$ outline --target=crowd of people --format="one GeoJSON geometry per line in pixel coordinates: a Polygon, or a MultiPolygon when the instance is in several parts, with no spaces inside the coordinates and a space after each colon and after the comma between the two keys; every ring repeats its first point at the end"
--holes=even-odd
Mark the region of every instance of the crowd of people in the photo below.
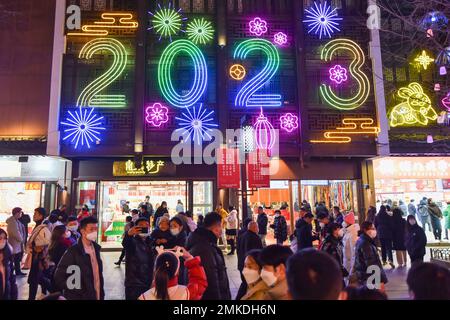
{"type": "MultiPolygon", "coordinates": [[[[256,219],[249,217],[239,223],[238,212],[233,206],[226,210],[219,204],[215,211],[194,219],[191,212],[181,210],[182,204],[178,202],[176,215],[171,217],[164,200],[154,211],[148,197],[136,209],[128,210],[122,243],[123,250],[116,264],[120,266],[125,261],[124,291],[126,300],[280,300],[387,300],[384,285],[389,281],[383,267],[389,265],[394,269],[393,250],[399,267],[407,267],[407,252],[411,263],[407,281],[413,299],[450,299],[450,271],[442,266],[423,262],[427,240],[423,229],[417,222],[418,214],[409,214],[406,218],[401,208],[382,204],[377,212],[371,207],[366,220],[358,224],[353,212],[342,212],[338,206],[329,211],[325,203],[318,203],[312,212],[311,205],[304,201],[300,209],[300,217],[295,223],[295,231],[290,235],[285,217],[277,209],[271,224],[263,206],[258,208],[256,219]],[[225,254],[235,255],[242,282],[235,298],[231,293],[225,254]],[[272,228],[276,244],[268,245],[267,232],[272,228]],[[373,278],[374,269],[378,271],[378,277],[373,278]],[[377,248],[381,246],[381,258],[377,248]]],[[[7,222],[7,230],[0,229],[0,300],[16,300],[18,295],[16,277],[28,276],[29,300],[35,300],[40,285],[43,300],[103,300],[105,296],[101,247],[96,243],[98,236],[98,221],[86,206],[76,216],[69,215],[63,206],[47,215],[46,209],[36,208],[32,219],[36,225],[28,237],[27,226],[31,220],[19,207],[12,209],[12,215],[7,222]],[[29,270],[27,275],[21,270],[29,270]]],[[[434,211],[431,199],[427,203],[427,207],[434,211]]],[[[441,215],[449,217],[450,207],[441,215]]]]}

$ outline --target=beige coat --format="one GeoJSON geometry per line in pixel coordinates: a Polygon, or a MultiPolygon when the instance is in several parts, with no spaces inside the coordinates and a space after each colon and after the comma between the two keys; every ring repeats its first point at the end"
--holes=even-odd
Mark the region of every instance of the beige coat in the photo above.
{"type": "Polygon", "coordinates": [[[265,283],[265,282],[260,279],[259,281],[252,285],[248,285],[248,288],[246,294],[240,299],[243,300],[264,300],[264,297],[269,288],[265,283]]]}

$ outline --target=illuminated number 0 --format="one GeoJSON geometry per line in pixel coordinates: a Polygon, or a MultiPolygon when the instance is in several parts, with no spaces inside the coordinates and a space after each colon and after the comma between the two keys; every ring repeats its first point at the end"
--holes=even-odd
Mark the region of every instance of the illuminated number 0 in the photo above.
{"type": "Polygon", "coordinates": [[[203,54],[199,48],[189,40],[177,40],[168,45],[162,54],[158,68],[158,78],[159,84],[163,97],[172,105],[179,108],[183,108],[190,107],[197,103],[205,92],[207,85],[208,77],[206,61],[203,54]],[[176,56],[182,52],[187,53],[193,61],[194,69],[194,78],[192,87],[187,94],[181,95],[174,89],[171,76],[171,70],[176,56]]]}
{"type": "Polygon", "coordinates": [[[124,46],[117,40],[112,38],[97,38],[86,43],[81,50],[79,54],[79,59],[91,59],[94,54],[102,50],[110,51],[113,55],[113,63],[109,70],[85,87],[78,98],[77,102],[77,106],[84,107],[88,106],[93,107],[122,107],[126,106],[126,99],[125,95],[104,95],[98,94],[104,89],[117,79],[123,72],[127,64],[127,53],[124,46]]]}
{"type": "Polygon", "coordinates": [[[353,98],[343,98],[337,97],[330,86],[326,84],[321,84],[320,89],[320,94],[328,104],[338,109],[345,110],[352,110],[361,106],[367,99],[369,95],[370,83],[368,78],[361,69],[364,65],[365,61],[364,53],[359,45],[348,39],[338,39],[328,42],[323,48],[321,54],[321,60],[330,61],[335,53],[340,50],[350,52],[353,57],[353,59],[349,67],[349,72],[359,85],[358,91],[353,98]]]}
{"type": "Polygon", "coordinates": [[[279,69],[280,59],[277,48],[269,41],[262,39],[248,39],[239,44],[236,48],[234,54],[234,59],[238,59],[243,60],[247,58],[250,53],[258,50],[262,51],[266,54],[267,58],[265,66],[257,75],[244,85],[238,93],[235,100],[235,107],[279,107],[282,105],[281,100],[282,98],[280,94],[256,94],[267,82],[271,80],[279,69]]]}

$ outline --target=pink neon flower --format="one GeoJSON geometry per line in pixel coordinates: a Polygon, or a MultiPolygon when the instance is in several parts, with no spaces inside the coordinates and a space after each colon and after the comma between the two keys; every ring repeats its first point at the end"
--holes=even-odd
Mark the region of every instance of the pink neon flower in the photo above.
{"type": "Polygon", "coordinates": [[[251,33],[257,36],[260,36],[266,33],[267,33],[268,30],[266,21],[258,17],[249,22],[250,32],[251,33]]]}
{"type": "Polygon", "coordinates": [[[279,45],[281,46],[286,44],[287,42],[287,36],[286,34],[282,32],[279,32],[274,35],[274,42],[279,45]]]}
{"type": "Polygon", "coordinates": [[[146,107],[146,122],[156,127],[160,127],[163,124],[167,123],[169,119],[168,114],[168,108],[164,106],[159,103],[155,103],[151,106],[146,107]]]}
{"type": "Polygon", "coordinates": [[[289,133],[290,133],[296,129],[298,128],[298,117],[290,113],[287,113],[280,117],[281,127],[284,130],[289,133]]]}
{"type": "Polygon", "coordinates": [[[449,111],[450,111],[450,91],[441,101],[442,105],[449,111]]]}
{"type": "Polygon", "coordinates": [[[340,84],[343,82],[347,81],[348,77],[347,76],[347,69],[342,67],[339,65],[335,65],[335,66],[329,69],[330,79],[331,80],[335,82],[336,84],[340,84]]]}

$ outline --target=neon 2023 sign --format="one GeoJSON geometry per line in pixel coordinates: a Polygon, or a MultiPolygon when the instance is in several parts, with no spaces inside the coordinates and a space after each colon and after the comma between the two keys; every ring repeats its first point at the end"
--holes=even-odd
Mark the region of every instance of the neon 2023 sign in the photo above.
{"type": "Polygon", "coordinates": [[[191,41],[182,39],[183,40],[177,40],[168,45],[162,54],[161,57],[158,68],[158,80],[162,95],[172,106],[179,108],[187,108],[196,104],[205,92],[207,87],[208,77],[207,66],[205,58],[201,50],[193,43],[191,41]],[[193,61],[194,69],[194,77],[193,84],[189,92],[183,95],[178,93],[173,86],[171,72],[174,59],[182,52],[187,53],[193,61]]]}
{"type": "Polygon", "coordinates": [[[79,59],[91,59],[95,53],[97,53],[103,50],[108,51],[113,54],[113,65],[103,74],[86,86],[77,99],[77,106],[84,107],[126,107],[126,95],[103,95],[99,93],[106,88],[118,78],[122,74],[126,67],[127,63],[127,53],[125,48],[121,42],[113,38],[97,38],[90,41],[84,45],[79,54],[79,59]]]}
{"type": "Polygon", "coordinates": [[[234,52],[234,60],[245,60],[249,54],[256,51],[260,51],[264,52],[267,58],[265,66],[257,75],[242,86],[235,99],[235,107],[280,107],[282,104],[282,96],[279,94],[256,94],[261,88],[273,78],[279,69],[280,61],[279,53],[276,47],[270,42],[264,39],[249,39],[240,43],[236,48],[234,52]]]}
{"type": "Polygon", "coordinates": [[[364,66],[365,60],[364,53],[360,46],[353,41],[348,39],[338,39],[328,42],[323,48],[321,54],[321,60],[329,62],[337,51],[347,51],[352,55],[353,59],[348,69],[350,76],[357,81],[359,87],[356,94],[352,97],[348,98],[342,98],[337,96],[330,85],[325,84],[321,84],[320,89],[320,93],[326,103],[338,109],[345,110],[352,110],[357,108],[364,104],[369,95],[370,89],[370,84],[369,79],[365,73],[360,69],[364,66]]]}

